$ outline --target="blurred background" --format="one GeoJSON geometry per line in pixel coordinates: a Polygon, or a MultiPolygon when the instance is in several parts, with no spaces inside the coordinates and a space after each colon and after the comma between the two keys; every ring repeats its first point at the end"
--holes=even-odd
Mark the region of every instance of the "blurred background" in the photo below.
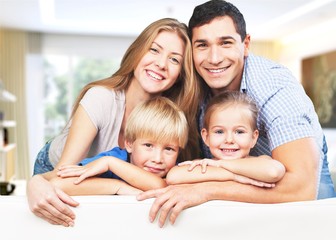
{"type": "MultiPolygon", "coordinates": [[[[0,0],[0,143],[0,169],[2,181],[26,180],[31,176],[33,164],[37,153],[47,140],[59,133],[68,119],[73,102],[79,91],[86,83],[112,75],[117,68],[125,51],[139,33],[151,22],[164,17],[173,17],[187,24],[195,6],[204,2],[196,0],[125,0],[121,1],[115,0],[0,0]]],[[[252,42],[251,52],[272,59],[288,67],[303,85],[314,103],[326,135],[329,147],[329,161],[331,170],[336,168],[336,55],[336,0],[231,0],[244,15],[252,42]]]]}

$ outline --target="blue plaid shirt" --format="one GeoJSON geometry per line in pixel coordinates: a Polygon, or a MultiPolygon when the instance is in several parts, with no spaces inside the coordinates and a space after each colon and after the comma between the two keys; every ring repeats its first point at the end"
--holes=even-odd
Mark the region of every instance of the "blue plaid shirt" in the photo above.
{"type": "MultiPolygon", "coordinates": [[[[250,53],[245,62],[240,91],[245,93],[254,99],[259,109],[257,124],[259,132],[259,137],[256,146],[251,150],[250,155],[254,156],[265,155],[271,156],[271,151],[277,147],[288,142],[307,137],[314,137],[320,149],[320,169],[325,168],[323,172],[326,176],[327,182],[331,181],[326,155],[327,149],[325,138],[312,102],[305,92],[301,84],[295,78],[288,69],[274,62],[250,53]]],[[[202,129],[204,113],[207,103],[211,97],[211,93],[208,93],[206,97],[201,104],[199,115],[199,128],[202,129]]],[[[202,147],[203,156],[208,158],[212,157],[209,150],[203,142],[202,147]]],[[[333,188],[328,196],[335,196],[333,188]]]]}

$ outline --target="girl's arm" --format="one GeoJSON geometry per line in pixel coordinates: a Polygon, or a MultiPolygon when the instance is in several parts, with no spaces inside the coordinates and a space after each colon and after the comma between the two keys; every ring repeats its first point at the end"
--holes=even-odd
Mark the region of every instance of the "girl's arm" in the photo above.
{"type": "Polygon", "coordinates": [[[208,165],[207,170],[206,172],[202,172],[201,166],[195,166],[191,172],[188,165],[182,165],[180,166],[175,166],[168,172],[167,176],[166,181],[168,185],[175,184],[194,183],[208,181],[229,181],[234,180],[234,174],[226,169],[209,166],[208,165]]]}
{"type": "Polygon", "coordinates": [[[111,171],[129,184],[136,188],[144,191],[152,189],[161,188],[167,186],[166,181],[160,177],[156,176],[156,175],[127,162],[121,160],[115,157],[109,156],[104,156],[84,166],[61,166],[57,176],[64,177],[69,177],[80,176],[74,182],[75,184],[79,184],[85,179],[105,172],[109,170],[111,171]]]}
{"type": "Polygon", "coordinates": [[[230,160],[218,160],[218,167],[224,168],[233,173],[240,175],[260,181],[266,182],[273,183],[277,182],[282,179],[286,171],[284,165],[280,162],[271,158],[271,157],[266,155],[262,155],[257,157],[250,157],[238,159],[230,160]]]}
{"type": "Polygon", "coordinates": [[[250,184],[262,187],[273,187],[275,182],[279,181],[283,176],[285,172],[284,166],[279,162],[267,156],[261,156],[257,157],[252,157],[240,159],[228,160],[215,160],[207,159],[190,161],[182,163],[182,165],[172,168],[167,176],[167,183],[171,184],[192,183],[206,181],[230,181],[230,180],[246,184],[250,184]]]}

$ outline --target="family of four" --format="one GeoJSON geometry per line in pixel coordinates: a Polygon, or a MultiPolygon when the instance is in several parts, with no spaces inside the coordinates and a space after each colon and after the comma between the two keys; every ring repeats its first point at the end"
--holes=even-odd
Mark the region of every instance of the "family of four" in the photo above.
{"type": "Polygon", "coordinates": [[[155,198],[149,213],[150,222],[157,219],[161,227],[168,220],[173,224],[182,210],[212,200],[227,200],[258,203],[273,203],[309,200],[336,197],[328,166],[326,141],[314,107],[302,86],[285,67],[266,59],[249,53],[250,40],[242,13],[231,3],[221,0],[212,0],[195,7],[188,26],[174,19],[166,18],[153,22],[138,36],[125,53],[119,69],[109,78],[93,82],[84,87],[77,99],[70,119],[63,131],[44,146],[37,156],[34,168],[34,175],[28,183],[27,194],[30,209],[36,215],[53,224],[74,226],[75,215],[69,206],[76,207],[79,203],[72,199],[70,195],[103,194],[134,194],[139,201],[150,198],[155,198]]]}

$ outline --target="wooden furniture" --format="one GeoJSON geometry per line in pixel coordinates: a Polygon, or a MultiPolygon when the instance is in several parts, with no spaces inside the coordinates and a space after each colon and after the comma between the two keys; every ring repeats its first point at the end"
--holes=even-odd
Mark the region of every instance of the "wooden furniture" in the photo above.
{"type": "MultiPolygon", "coordinates": [[[[0,109],[2,113],[2,119],[0,119],[0,181],[8,181],[14,176],[15,172],[15,166],[14,151],[16,147],[16,143],[11,143],[5,142],[5,129],[15,127],[17,123],[13,120],[4,120],[3,114],[4,116],[5,112],[1,109],[0,109]]],[[[9,92],[3,89],[0,89],[0,101],[3,102],[15,102],[16,100],[16,96],[15,96],[9,92]]]]}

